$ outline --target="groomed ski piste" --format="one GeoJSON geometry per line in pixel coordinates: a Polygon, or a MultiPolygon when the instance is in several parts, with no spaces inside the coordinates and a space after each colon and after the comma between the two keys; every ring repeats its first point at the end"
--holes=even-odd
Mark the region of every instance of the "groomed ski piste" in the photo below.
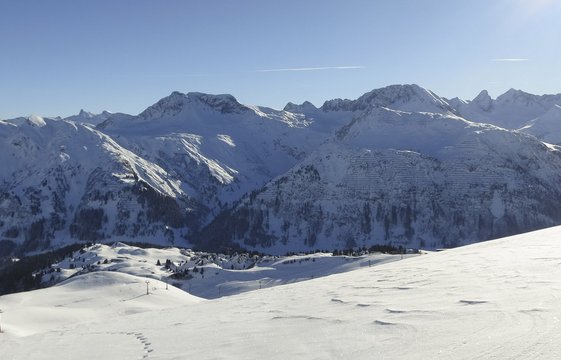
{"type": "Polygon", "coordinates": [[[559,359],[561,355],[561,226],[543,230],[372,266],[356,266],[352,271],[206,300],[192,295],[152,278],[146,296],[146,278],[117,271],[101,271],[75,276],[54,287],[0,297],[1,320],[0,353],[3,359],[325,359],[559,359]]]}

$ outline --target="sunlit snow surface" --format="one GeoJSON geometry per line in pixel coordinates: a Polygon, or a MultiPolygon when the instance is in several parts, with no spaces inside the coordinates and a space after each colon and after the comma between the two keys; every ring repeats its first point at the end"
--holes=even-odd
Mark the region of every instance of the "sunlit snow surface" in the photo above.
{"type": "MultiPolygon", "coordinates": [[[[561,354],[561,246],[561,227],[558,227],[442,252],[424,255],[335,275],[211,300],[199,300],[185,293],[164,289],[162,284],[157,284],[153,294],[142,296],[143,278],[137,278],[138,288],[120,288],[124,278],[93,279],[94,286],[81,286],[78,277],[68,284],[44,290],[1,297],[2,325],[5,330],[0,339],[1,359],[331,359],[557,359],[561,354]],[[45,304],[41,314],[44,324],[39,328],[34,317],[28,315],[41,304],[45,304]],[[126,300],[133,294],[140,296],[130,305],[138,310],[128,316],[126,300]],[[44,321],[51,311],[62,311],[48,322],[44,321]]],[[[131,275],[114,274],[132,279],[131,275]]]]}

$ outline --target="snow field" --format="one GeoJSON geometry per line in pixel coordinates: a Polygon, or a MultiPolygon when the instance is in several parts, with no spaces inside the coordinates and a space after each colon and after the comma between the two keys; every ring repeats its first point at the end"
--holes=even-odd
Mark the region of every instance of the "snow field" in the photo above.
{"type": "MultiPolygon", "coordinates": [[[[557,227],[376,266],[360,268],[354,271],[208,301],[197,302],[126,316],[115,316],[107,321],[69,324],[62,330],[55,327],[28,337],[19,337],[12,330],[18,322],[20,327],[33,327],[32,320],[10,315],[8,310],[3,314],[7,329],[1,351],[11,359],[35,358],[50,359],[95,359],[101,354],[110,358],[137,359],[145,357],[152,359],[238,359],[257,358],[278,359],[295,358],[318,359],[536,359],[555,359],[561,354],[561,249],[558,245],[561,229],[557,227]],[[103,350],[98,346],[101,340],[104,344],[103,350]]],[[[46,289],[41,301],[54,303],[46,289]]],[[[1,297],[0,307],[6,307],[6,297],[1,297]]],[[[23,294],[10,295],[20,299],[23,294]]]]}

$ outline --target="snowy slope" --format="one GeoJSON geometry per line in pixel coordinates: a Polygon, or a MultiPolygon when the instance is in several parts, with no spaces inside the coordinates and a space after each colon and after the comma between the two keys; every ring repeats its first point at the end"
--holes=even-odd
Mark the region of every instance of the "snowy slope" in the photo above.
{"type": "Polygon", "coordinates": [[[31,251],[78,240],[99,240],[111,236],[162,236],[166,231],[166,226],[183,227],[187,225],[185,210],[179,208],[180,204],[187,208],[189,200],[180,188],[180,184],[160,167],[145,160],[120,146],[106,135],[87,126],[66,121],[37,118],[29,119],[18,126],[5,122],[0,122],[0,233],[3,239],[11,240],[21,245],[23,251],[31,251]],[[166,203],[166,211],[155,210],[161,203],[166,203]]]}
{"type": "Polygon", "coordinates": [[[52,329],[87,322],[100,322],[124,316],[143,312],[159,310],[204,301],[170,285],[166,291],[166,284],[158,280],[150,279],[149,288],[150,295],[146,297],[146,279],[141,277],[118,272],[103,271],[90,273],[72,278],[56,286],[31,292],[2,296],[0,303],[3,311],[18,319],[18,324],[10,328],[9,332],[19,336],[27,336],[52,330],[52,329]]]}
{"type": "Polygon", "coordinates": [[[214,210],[215,215],[223,206],[237,200],[244,194],[261,186],[267,181],[287,170],[312,151],[334,130],[345,124],[338,120],[327,124],[316,124],[315,120],[300,114],[241,104],[231,95],[213,95],[198,93],[184,94],[175,92],[147,109],[137,117],[116,121],[111,119],[97,127],[111,136],[123,146],[159,165],[187,186],[186,191],[189,195],[214,210]]]}
{"type": "Polygon", "coordinates": [[[151,248],[143,249],[121,243],[116,243],[110,246],[97,244],[76,252],[59,262],[43,270],[42,286],[46,287],[54,285],[72,277],[93,272],[116,272],[166,282],[191,294],[208,299],[232,295],[261,288],[276,286],[353,270],[365,266],[372,266],[416,255],[393,255],[378,253],[364,253],[354,256],[339,255],[334,257],[331,253],[317,253],[305,255],[277,256],[260,256],[243,253],[230,255],[200,252],[184,249],[173,248],[157,249],[151,248]]]}
{"type": "MultiPolygon", "coordinates": [[[[197,303],[186,299],[183,306],[125,316],[117,315],[99,322],[84,321],[74,325],[54,321],[51,327],[41,332],[33,330],[36,325],[16,309],[24,300],[0,297],[0,308],[13,307],[3,313],[2,355],[12,359],[96,359],[100,358],[137,359],[143,358],[156,359],[288,359],[373,359],[556,359],[561,351],[560,338],[561,331],[559,299],[561,295],[561,249],[558,245],[561,228],[553,228],[536,232],[488,242],[308,281],[197,303]],[[34,332],[32,336],[19,335],[34,332]]],[[[43,302],[66,305],[62,310],[71,311],[72,301],[81,298],[80,291],[68,294],[67,302],[59,303],[53,300],[48,289],[41,293],[43,302]]],[[[95,296],[91,303],[97,311],[102,311],[103,296],[95,296]]],[[[158,290],[157,296],[166,297],[165,290],[158,290]]],[[[140,297],[146,302],[157,295],[140,297]]],[[[36,295],[28,293],[29,302],[36,295]]]]}
{"type": "Polygon", "coordinates": [[[518,130],[520,131],[534,135],[539,139],[545,142],[555,144],[561,144],[561,106],[555,104],[550,110],[543,115],[531,121],[518,130]]]}
{"type": "Polygon", "coordinates": [[[401,112],[377,107],[340,130],[332,141],[323,145],[309,157],[285,174],[276,178],[257,192],[245,197],[235,209],[214,221],[200,236],[199,241],[213,243],[239,242],[244,246],[272,253],[283,253],[289,249],[296,250],[359,247],[382,243],[425,248],[450,247],[557,224],[561,221],[561,212],[557,205],[561,199],[561,153],[527,135],[487,125],[473,123],[452,115],[401,112]]]}
{"type": "Polygon", "coordinates": [[[524,92],[520,90],[511,89],[495,99],[491,98],[487,91],[483,91],[475,98],[472,101],[463,103],[459,102],[455,102],[456,108],[456,112],[463,117],[473,121],[492,124],[509,129],[518,129],[530,121],[543,115],[556,105],[561,105],[561,94],[553,95],[535,95],[524,92]]]}

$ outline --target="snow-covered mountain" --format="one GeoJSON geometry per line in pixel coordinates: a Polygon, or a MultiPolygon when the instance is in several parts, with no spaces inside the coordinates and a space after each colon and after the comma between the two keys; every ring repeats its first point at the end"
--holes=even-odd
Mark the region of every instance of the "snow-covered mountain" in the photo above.
{"type": "Polygon", "coordinates": [[[311,152],[344,122],[334,120],[329,123],[297,113],[241,104],[232,95],[213,95],[198,93],[184,94],[175,92],[147,109],[138,116],[118,121],[110,119],[97,128],[111,136],[124,147],[159,165],[183,184],[185,192],[211,209],[209,220],[223,208],[248,192],[257,189],[272,178],[285,172],[311,152]]]}
{"type": "Polygon", "coordinates": [[[367,110],[373,107],[381,107],[390,108],[396,110],[416,112],[424,112],[441,113],[452,112],[453,110],[444,98],[440,97],[431,91],[414,84],[409,85],[393,85],[378,89],[373,90],[363,95],[354,101],[337,99],[326,101],[321,108],[325,112],[336,111],[343,111],[358,112],[367,110]]]}
{"type": "Polygon", "coordinates": [[[237,207],[216,219],[201,236],[200,241],[209,241],[213,245],[234,241],[247,247],[280,254],[295,249],[367,247],[377,242],[416,247],[451,247],[561,223],[561,212],[557,205],[561,199],[561,153],[530,136],[489,125],[473,123],[453,115],[403,112],[382,108],[372,108],[341,129],[334,138],[288,172],[271,181],[260,190],[245,197],[237,207]]]}
{"type": "Polygon", "coordinates": [[[318,248],[329,249],[389,242],[411,246],[441,247],[477,241],[519,231],[561,223],[554,202],[558,200],[559,158],[557,147],[547,146],[524,131],[553,144],[561,137],[558,121],[561,95],[536,96],[513,89],[493,100],[485,90],[472,101],[443,98],[417,85],[394,85],[369,92],[355,100],[328,100],[319,108],[310,103],[287,104],[283,111],[239,103],[233,96],[174,92],[135,116],[108,112],[96,115],[85,112],[65,119],[34,116],[0,121],[0,238],[19,245],[21,250],[29,251],[79,240],[118,240],[122,238],[151,242],[187,244],[192,241],[211,247],[234,241],[248,246],[273,251],[318,248]],[[512,131],[475,123],[492,123],[520,131],[512,131]]]}
{"type": "Polygon", "coordinates": [[[77,115],[74,115],[64,118],[64,120],[93,125],[94,126],[99,124],[105,121],[113,115],[111,112],[105,111],[99,114],[95,114],[90,112],[88,112],[82,109],[77,115]]]}
{"type": "Polygon", "coordinates": [[[325,101],[323,105],[319,108],[307,101],[299,105],[290,103],[285,106],[284,110],[304,115],[312,119],[320,119],[318,123],[323,124],[330,123],[335,127],[340,127],[347,124],[355,117],[359,116],[370,109],[382,107],[400,111],[423,112],[450,114],[456,110],[449,104],[447,100],[437,95],[431,91],[414,84],[409,84],[405,85],[393,85],[371,91],[354,100],[344,99],[336,99],[325,101]]]}
{"type": "Polygon", "coordinates": [[[455,101],[456,109],[458,114],[467,119],[478,122],[488,123],[509,129],[519,129],[532,120],[543,115],[556,105],[561,105],[561,94],[553,95],[542,95],[540,96],[527,93],[520,90],[511,89],[494,99],[491,98],[487,91],[483,91],[475,98],[469,102],[455,101]]]}
{"type": "Polygon", "coordinates": [[[4,120],[0,120],[0,121],[4,123],[8,123],[16,125],[29,124],[29,123],[39,125],[43,123],[45,119],[58,120],[62,119],[60,117],[52,118],[46,118],[41,116],[35,115],[29,115],[31,116],[24,117],[20,117],[4,120]]]}
{"type": "Polygon", "coordinates": [[[554,105],[545,114],[534,119],[518,130],[520,131],[531,134],[535,136],[542,141],[554,144],[561,144],[561,105],[554,105]]]}
{"type": "Polygon", "coordinates": [[[303,115],[261,107],[241,105],[232,95],[184,94],[174,92],[137,116],[104,113],[96,117],[83,111],[77,116],[64,119],[49,119],[36,116],[1,122],[2,169],[1,178],[2,205],[0,209],[0,233],[3,239],[20,244],[20,250],[30,251],[77,240],[113,240],[117,237],[159,243],[181,242],[185,246],[190,232],[198,229],[223,209],[249,191],[259,188],[272,178],[285,172],[312,151],[336,129],[345,123],[334,120],[325,125],[303,115]],[[94,129],[91,122],[107,118],[94,129]]]}
{"type": "Polygon", "coordinates": [[[158,166],[143,159],[120,146],[108,136],[87,126],[67,121],[36,118],[18,125],[6,122],[0,122],[0,224],[1,238],[20,244],[23,251],[31,251],[78,240],[101,240],[109,237],[120,236],[135,238],[172,238],[176,235],[169,228],[187,228],[190,220],[189,212],[192,202],[180,187],[180,183],[158,166]]]}

